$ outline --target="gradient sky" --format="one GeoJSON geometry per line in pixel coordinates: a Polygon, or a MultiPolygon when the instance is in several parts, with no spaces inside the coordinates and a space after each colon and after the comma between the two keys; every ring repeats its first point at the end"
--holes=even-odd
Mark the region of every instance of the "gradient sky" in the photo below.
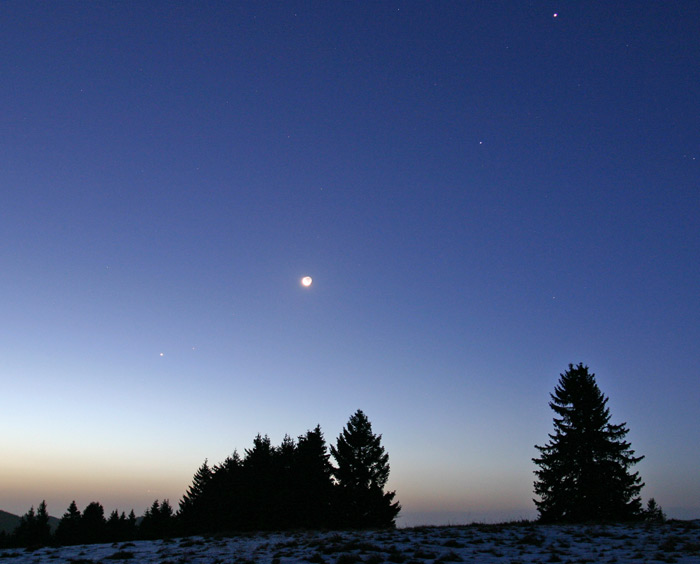
{"type": "Polygon", "coordinates": [[[74,498],[81,509],[94,499],[111,509],[143,511],[155,498],[178,502],[204,458],[213,463],[251,446],[255,433],[269,434],[274,444],[319,425],[332,443],[356,408],[364,409],[391,456],[390,483],[404,509],[400,524],[534,518],[532,458],[553,428],[548,396],[569,363],[587,363],[610,402],[613,423],[627,421],[632,448],[647,457],[636,468],[644,478],[643,500],[653,496],[671,517],[700,517],[700,70],[700,4],[696,2],[57,2],[5,1],[0,10],[0,509],[22,514],[46,498],[50,513],[60,516],[74,498]],[[310,289],[299,285],[304,274],[315,279],[310,289]]]}

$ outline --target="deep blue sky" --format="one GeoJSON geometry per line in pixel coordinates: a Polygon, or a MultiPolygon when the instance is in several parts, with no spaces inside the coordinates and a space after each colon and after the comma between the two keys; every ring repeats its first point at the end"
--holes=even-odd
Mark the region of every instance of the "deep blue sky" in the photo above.
{"type": "Polygon", "coordinates": [[[331,443],[355,409],[365,410],[391,456],[391,486],[404,508],[404,523],[532,517],[533,444],[544,444],[553,424],[548,395],[569,363],[588,363],[609,400],[614,422],[628,422],[633,449],[647,457],[637,467],[646,483],[643,499],[653,496],[671,516],[700,517],[700,410],[700,64],[700,5],[696,2],[430,2],[294,3],[9,1],[0,4],[0,241],[0,508],[21,513],[46,498],[51,513],[61,515],[72,499],[142,512],[155,498],[178,500],[205,457],[214,463],[251,445],[255,433],[268,433],[275,443],[320,424],[331,443]],[[298,281],[307,273],[315,280],[307,290],[298,281]]]}

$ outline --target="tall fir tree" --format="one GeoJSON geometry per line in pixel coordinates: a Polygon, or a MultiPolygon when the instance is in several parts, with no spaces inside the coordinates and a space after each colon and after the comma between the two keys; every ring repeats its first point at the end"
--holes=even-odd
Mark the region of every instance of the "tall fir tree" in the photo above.
{"type": "Polygon", "coordinates": [[[75,500],[73,500],[59,522],[56,532],[56,539],[59,544],[66,545],[72,545],[81,543],[81,514],[76,504],[75,500]]]}
{"type": "Polygon", "coordinates": [[[197,499],[203,495],[206,486],[212,477],[212,471],[208,464],[208,460],[206,459],[194,474],[192,483],[188,488],[181,501],[179,502],[180,510],[184,510],[187,506],[195,503],[197,499]]]}
{"type": "Polygon", "coordinates": [[[81,519],[81,530],[82,542],[87,543],[98,543],[105,541],[106,531],[106,521],[104,515],[104,507],[98,502],[90,502],[83,511],[81,519]]]}
{"type": "Polygon", "coordinates": [[[156,499],[145,513],[139,527],[139,537],[145,539],[160,539],[168,537],[173,533],[174,525],[174,519],[172,507],[166,498],[161,503],[156,499]]]}
{"type": "Polygon", "coordinates": [[[43,546],[48,544],[51,540],[51,531],[49,523],[49,516],[45,499],[38,506],[36,517],[36,539],[37,543],[43,546]]]}
{"type": "Polygon", "coordinates": [[[131,540],[136,537],[137,527],[137,519],[135,513],[132,508],[129,515],[126,519],[126,522],[124,526],[126,540],[131,540]]]}
{"type": "Polygon", "coordinates": [[[36,512],[33,505],[25,515],[21,517],[18,525],[12,535],[9,543],[19,546],[37,547],[48,545],[52,539],[51,529],[49,523],[49,517],[45,500],[39,504],[36,512]]]}
{"type": "Polygon", "coordinates": [[[33,505],[31,506],[28,512],[22,516],[18,525],[13,533],[13,538],[12,543],[18,546],[33,546],[37,545],[37,521],[36,512],[33,505]]]}
{"type": "Polygon", "coordinates": [[[395,519],[401,508],[398,502],[392,502],[396,492],[383,492],[390,472],[389,457],[381,443],[381,436],[373,433],[371,423],[362,410],[358,410],[350,419],[337,440],[336,446],[331,446],[331,453],[337,465],[333,470],[338,489],[338,495],[336,501],[336,513],[340,518],[340,525],[355,528],[386,528],[395,526],[395,519]]]}
{"type": "Polygon", "coordinates": [[[107,542],[114,542],[124,540],[122,537],[120,519],[118,510],[115,509],[111,512],[109,517],[106,522],[106,532],[105,537],[107,542]]]}
{"type": "Polygon", "coordinates": [[[211,519],[210,511],[207,506],[206,497],[206,492],[213,476],[213,472],[208,463],[206,459],[194,474],[192,483],[188,488],[179,503],[178,519],[183,530],[187,534],[193,534],[203,532],[209,528],[211,519]]]}
{"type": "Polygon", "coordinates": [[[269,529],[275,525],[277,517],[275,513],[277,503],[278,487],[275,481],[275,450],[268,435],[262,436],[258,434],[254,440],[252,449],[245,449],[245,457],[243,461],[244,475],[246,486],[246,495],[243,506],[246,517],[247,528],[259,530],[269,529]]]}
{"type": "Polygon", "coordinates": [[[607,405],[608,401],[597,385],[594,374],[590,373],[587,366],[570,364],[567,371],[562,374],[549,404],[558,417],[554,417],[554,433],[549,435],[550,441],[544,446],[535,446],[540,452],[540,457],[532,459],[537,466],[534,490],[539,499],[535,501],[541,522],[575,522],[632,520],[641,516],[640,490],[644,486],[638,473],[630,473],[629,469],[644,457],[634,457],[634,452],[623,438],[629,433],[625,423],[614,425],[610,423],[610,411],[607,405]]]}
{"type": "Polygon", "coordinates": [[[298,521],[297,526],[309,528],[326,528],[330,525],[332,496],[333,492],[332,467],[329,460],[330,456],[320,424],[314,429],[299,437],[295,454],[294,477],[295,510],[298,521]]]}
{"type": "Polygon", "coordinates": [[[158,527],[160,519],[160,502],[156,499],[152,504],[145,512],[139,526],[139,538],[144,539],[154,539],[158,538],[158,527]]]}
{"type": "Polygon", "coordinates": [[[285,435],[280,445],[273,450],[273,483],[275,491],[275,495],[272,501],[274,507],[271,526],[276,529],[286,529],[291,527],[299,517],[295,505],[294,467],[297,444],[289,435],[285,435]]]}
{"type": "Polygon", "coordinates": [[[240,530],[246,528],[243,516],[242,500],[245,496],[246,487],[243,477],[242,461],[237,451],[234,450],[233,455],[227,457],[223,463],[214,466],[212,479],[207,487],[206,496],[207,504],[211,518],[209,528],[211,530],[240,530]]]}

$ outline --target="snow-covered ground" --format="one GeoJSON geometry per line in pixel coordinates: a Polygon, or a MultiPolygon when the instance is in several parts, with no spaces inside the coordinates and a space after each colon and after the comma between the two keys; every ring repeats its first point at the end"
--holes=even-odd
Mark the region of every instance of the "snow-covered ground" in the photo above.
{"type": "Polygon", "coordinates": [[[39,549],[35,551],[0,549],[0,564],[51,563],[91,564],[129,561],[134,563],[173,564],[232,564],[261,563],[280,564],[301,562],[336,564],[396,562],[405,564],[452,562],[522,564],[551,562],[574,563],[657,563],[700,564],[700,520],[648,525],[555,526],[523,525],[473,525],[458,527],[422,527],[389,531],[265,533],[238,536],[192,537],[170,540],[149,541],[39,549]]]}

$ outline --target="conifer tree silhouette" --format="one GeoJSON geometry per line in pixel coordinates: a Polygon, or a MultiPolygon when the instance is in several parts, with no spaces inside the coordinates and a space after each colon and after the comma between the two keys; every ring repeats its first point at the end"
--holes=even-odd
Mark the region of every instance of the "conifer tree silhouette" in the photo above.
{"type": "MultiPolygon", "coordinates": [[[[258,434],[242,459],[236,451],[222,463],[210,468],[207,461],[196,471],[191,485],[181,500],[177,520],[180,532],[187,534],[232,531],[303,528],[327,528],[335,526],[372,527],[391,527],[401,506],[392,502],[395,492],[383,493],[389,472],[388,457],[381,445],[381,437],[373,434],[369,422],[360,410],[351,419],[339,442],[335,455],[340,467],[334,470],[320,425],[299,437],[297,443],[287,434],[278,447],[272,445],[269,436],[258,434]]],[[[154,505],[143,518],[142,533],[146,534],[153,516],[163,509],[154,505]]]]}
{"type": "Polygon", "coordinates": [[[18,525],[12,535],[10,542],[17,546],[37,547],[49,544],[51,540],[51,532],[49,524],[49,517],[47,509],[46,502],[42,501],[35,512],[33,505],[30,509],[24,516],[22,516],[18,525]]]}
{"type": "Polygon", "coordinates": [[[295,491],[294,476],[294,469],[296,448],[296,443],[289,435],[285,435],[280,445],[273,450],[273,473],[274,497],[271,501],[273,505],[270,526],[275,529],[286,529],[292,527],[298,519],[294,496],[295,491]]]}
{"type": "Polygon", "coordinates": [[[160,539],[165,538],[171,535],[173,531],[174,520],[173,511],[168,499],[166,499],[160,502],[156,499],[145,513],[139,527],[140,537],[146,539],[160,539]]]}
{"type": "Polygon", "coordinates": [[[31,506],[28,512],[21,517],[20,521],[13,534],[13,544],[20,546],[38,546],[37,533],[37,518],[34,506],[31,506]]]}
{"type": "Polygon", "coordinates": [[[106,529],[106,521],[104,515],[104,507],[98,502],[90,502],[83,511],[81,519],[81,542],[88,543],[99,543],[105,541],[106,529]]]}
{"type": "Polygon", "coordinates": [[[661,508],[653,497],[648,500],[646,508],[643,511],[643,516],[646,521],[659,522],[666,522],[666,516],[662,508],[661,508]]]}
{"type": "Polygon", "coordinates": [[[192,484],[188,488],[180,503],[181,508],[193,502],[203,495],[206,486],[212,477],[212,471],[208,464],[208,460],[206,459],[194,475],[192,484]]]}
{"type": "Polygon", "coordinates": [[[375,435],[372,431],[371,423],[362,410],[358,410],[349,420],[338,439],[335,447],[331,446],[331,453],[337,464],[332,471],[338,485],[338,494],[335,507],[341,525],[356,528],[379,527],[395,527],[395,519],[401,508],[398,502],[392,502],[396,492],[383,492],[388,479],[390,469],[388,455],[381,443],[381,435],[375,435]]]}
{"type": "Polygon", "coordinates": [[[245,510],[243,504],[246,497],[246,486],[243,474],[242,461],[237,451],[234,451],[233,455],[227,457],[224,462],[215,466],[211,480],[207,487],[204,501],[211,515],[209,529],[240,530],[247,528],[244,518],[245,510]]]}
{"type": "MultiPolygon", "coordinates": [[[[106,530],[105,537],[107,542],[115,542],[125,540],[123,531],[123,527],[118,510],[114,509],[111,513],[106,523],[106,530]]],[[[127,520],[123,512],[122,514],[124,522],[127,520]]]]}
{"type": "Polygon", "coordinates": [[[132,540],[136,537],[137,523],[137,519],[135,513],[132,508],[129,515],[126,519],[124,526],[125,536],[124,540],[132,540]]]}
{"type": "Polygon", "coordinates": [[[71,545],[78,544],[81,540],[81,514],[77,507],[75,500],[73,500],[59,522],[56,532],[56,539],[59,544],[66,545],[71,545]]]}
{"type": "Polygon", "coordinates": [[[192,483],[188,488],[179,503],[179,507],[178,518],[183,529],[188,534],[200,533],[208,530],[211,525],[211,515],[205,498],[207,490],[214,474],[208,464],[208,460],[205,459],[204,463],[201,465],[194,475],[192,483]]]}
{"type": "Polygon", "coordinates": [[[558,417],[554,417],[554,434],[549,434],[550,442],[544,446],[534,446],[542,453],[532,461],[540,468],[536,472],[535,493],[540,499],[535,501],[541,522],[575,522],[636,519],[640,517],[641,501],[638,495],[643,485],[638,473],[630,473],[628,469],[644,457],[635,457],[629,443],[624,440],[628,430],[625,423],[614,425],[610,423],[610,411],[607,406],[608,398],[603,395],[587,366],[570,364],[568,370],[562,374],[549,404],[558,417]]]}
{"type": "Polygon", "coordinates": [[[330,455],[320,425],[317,425],[315,429],[298,438],[295,455],[294,472],[295,510],[298,520],[297,526],[309,528],[327,528],[331,522],[331,504],[333,491],[332,472],[332,467],[329,461],[330,455]]]}
{"type": "Polygon", "coordinates": [[[37,509],[35,531],[35,542],[42,546],[49,544],[51,537],[51,532],[49,522],[49,516],[45,499],[39,505],[37,509]]]}
{"type": "Polygon", "coordinates": [[[244,501],[244,506],[246,517],[247,527],[259,530],[269,529],[276,519],[275,511],[277,489],[275,482],[274,459],[274,451],[269,436],[262,436],[258,434],[254,440],[252,449],[246,449],[243,464],[246,487],[246,497],[244,501]]]}

